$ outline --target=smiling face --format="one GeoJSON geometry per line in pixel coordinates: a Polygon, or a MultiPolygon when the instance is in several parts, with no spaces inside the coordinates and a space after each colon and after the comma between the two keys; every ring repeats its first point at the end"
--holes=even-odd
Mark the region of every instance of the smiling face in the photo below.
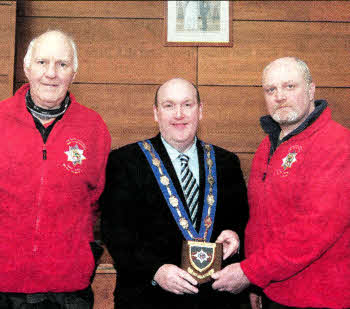
{"type": "Polygon", "coordinates": [[[158,122],[160,132],[163,138],[172,146],[179,151],[183,152],[189,148],[193,144],[199,123],[202,117],[202,104],[197,101],[196,90],[191,83],[182,79],[172,79],[161,86],[158,91],[158,106],[153,107],[155,121],[158,122]]]}
{"type": "Polygon", "coordinates": [[[32,54],[30,61],[29,66],[24,65],[24,70],[30,84],[30,88],[31,96],[35,104],[45,109],[53,109],[58,108],[65,97],[68,89],[75,76],[73,65],[73,49],[67,38],[60,32],[53,31],[44,34],[37,39],[34,43],[32,54]]]}
{"type": "Polygon", "coordinates": [[[283,58],[277,60],[270,64],[268,68],[264,71],[263,80],[263,86],[265,99],[268,112],[275,121],[278,122],[283,130],[288,133],[298,127],[311,113],[314,109],[314,99],[315,85],[307,82],[305,74],[301,68],[294,59],[288,58],[283,58]]]}

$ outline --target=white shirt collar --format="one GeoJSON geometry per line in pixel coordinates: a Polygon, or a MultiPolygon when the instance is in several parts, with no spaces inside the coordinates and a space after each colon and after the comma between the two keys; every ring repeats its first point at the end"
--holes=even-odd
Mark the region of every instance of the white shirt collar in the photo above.
{"type": "MultiPolygon", "coordinates": [[[[172,161],[176,160],[180,154],[182,154],[181,152],[180,152],[172,146],[161,136],[161,139],[164,145],[171,160],[172,161]]],[[[196,154],[197,148],[196,144],[197,142],[197,137],[195,136],[194,142],[190,148],[186,150],[183,154],[184,154],[188,155],[191,159],[196,154]]]]}

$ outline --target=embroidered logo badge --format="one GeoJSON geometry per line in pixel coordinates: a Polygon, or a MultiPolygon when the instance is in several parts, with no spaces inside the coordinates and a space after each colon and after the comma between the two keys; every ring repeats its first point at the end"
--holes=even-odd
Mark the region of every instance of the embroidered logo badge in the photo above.
{"type": "Polygon", "coordinates": [[[282,166],[285,171],[287,168],[291,168],[292,164],[297,161],[296,158],[297,153],[293,152],[289,153],[288,154],[284,159],[283,157],[282,162],[283,160],[282,166]]]}
{"type": "MultiPolygon", "coordinates": [[[[292,166],[296,161],[297,163],[297,155],[301,153],[303,148],[299,145],[294,145],[289,148],[288,153],[283,159],[282,157],[282,162],[281,167],[275,170],[275,174],[280,176],[282,177],[286,177],[288,176],[290,171],[291,171],[292,166]]],[[[298,159],[300,159],[300,156],[298,156],[298,159]]]]}
{"type": "Polygon", "coordinates": [[[75,174],[77,174],[81,172],[81,167],[83,163],[83,161],[87,159],[85,155],[84,156],[84,151],[86,151],[86,147],[84,143],[81,141],[75,138],[71,138],[66,141],[66,143],[68,150],[64,152],[67,156],[67,162],[63,164],[65,168],[75,174]]]}
{"type": "Polygon", "coordinates": [[[84,155],[83,154],[84,150],[80,149],[78,145],[77,144],[74,146],[69,146],[69,151],[66,151],[65,153],[68,157],[68,159],[67,160],[72,162],[74,166],[78,164],[82,165],[82,161],[86,159],[84,155]]]}

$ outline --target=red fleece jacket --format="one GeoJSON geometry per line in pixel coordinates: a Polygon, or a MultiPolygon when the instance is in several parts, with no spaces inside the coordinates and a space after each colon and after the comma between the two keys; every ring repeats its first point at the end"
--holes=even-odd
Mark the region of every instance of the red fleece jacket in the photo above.
{"type": "Polygon", "coordinates": [[[110,135],[101,117],[95,112],[77,103],[73,95],[70,95],[71,104],[62,118],[54,126],[45,145],[31,115],[26,108],[25,97],[30,85],[23,85],[14,96],[0,103],[0,128],[2,143],[0,150],[0,276],[0,292],[30,293],[39,292],[59,292],[81,290],[88,286],[95,264],[89,243],[93,240],[93,226],[97,201],[103,189],[105,180],[105,166],[111,143],[110,135]]]}
{"type": "Polygon", "coordinates": [[[250,208],[250,218],[246,229],[245,248],[247,258],[241,264],[242,269],[251,282],[263,288],[266,295],[277,303],[295,307],[350,308],[350,131],[331,120],[330,108],[327,108],[314,123],[300,133],[281,144],[276,150],[268,163],[270,144],[269,137],[265,138],[255,154],[249,181],[248,191],[250,208]]]}

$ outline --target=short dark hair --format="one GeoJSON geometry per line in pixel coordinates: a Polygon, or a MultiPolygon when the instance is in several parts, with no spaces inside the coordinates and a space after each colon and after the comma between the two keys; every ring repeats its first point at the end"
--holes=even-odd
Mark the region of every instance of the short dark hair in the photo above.
{"type": "MultiPolygon", "coordinates": [[[[197,86],[190,82],[191,85],[195,88],[196,92],[197,104],[200,104],[201,100],[200,101],[200,96],[199,91],[197,86]]],[[[158,94],[159,90],[164,84],[163,84],[159,86],[158,87],[155,94],[155,99],[154,104],[157,108],[158,106],[158,101],[157,103],[158,98],[158,94]]]]}

